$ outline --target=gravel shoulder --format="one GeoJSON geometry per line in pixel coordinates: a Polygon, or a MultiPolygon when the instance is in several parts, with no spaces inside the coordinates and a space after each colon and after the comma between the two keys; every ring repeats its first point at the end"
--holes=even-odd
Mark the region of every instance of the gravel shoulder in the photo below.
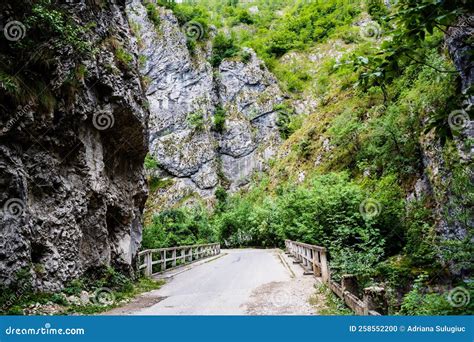
{"type": "Polygon", "coordinates": [[[289,280],[281,282],[271,282],[263,285],[254,290],[249,302],[246,305],[247,308],[246,313],[249,315],[318,315],[318,310],[326,306],[324,304],[325,299],[322,295],[316,294],[315,285],[320,283],[319,280],[310,275],[304,275],[304,271],[301,266],[293,264],[293,260],[281,251],[275,251],[276,256],[279,257],[284,266],[289,269],[292,275],[289,280]],[[312,303],[317,303],[317,306],[310,304],[310,298],[312,303]]]}

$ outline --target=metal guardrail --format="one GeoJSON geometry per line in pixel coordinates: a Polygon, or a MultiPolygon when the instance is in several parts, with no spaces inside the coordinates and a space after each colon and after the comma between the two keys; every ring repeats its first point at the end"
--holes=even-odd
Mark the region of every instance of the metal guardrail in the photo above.
{"type": "Polygon", "coordinates": [[[348,307],[352,309],[357,315],[381,315],[375,310],[379,308],[377,300],[381,293],[380,288],[368,288],[364,289],[364,299],[360,300],[355,294],[356,282],[355,277],[351,275],[343,276],[341,285],[331,279],[327,257],[327,252],[325,248],[318,246],[289,240],[285,240],[285,244],[288,254],[294,258],[296,263],[299,263],[307,271],[313,274],[317,277],[321,277],[323,283],[327,284],[331,291],[344,301],[348,307]]]}
{"type": "Polygon", "coordinates": [[[180,266],[192,263],[192,262],[212,256],[220,254],[220,244],[216,243],[212,244],[207,244],[187,246],[173,247],[157,249],[152,249],[141,251],[138,255],[139,271],[144,270],[144,274],[147,276],[151,276],[174,268],[180,266]]]}

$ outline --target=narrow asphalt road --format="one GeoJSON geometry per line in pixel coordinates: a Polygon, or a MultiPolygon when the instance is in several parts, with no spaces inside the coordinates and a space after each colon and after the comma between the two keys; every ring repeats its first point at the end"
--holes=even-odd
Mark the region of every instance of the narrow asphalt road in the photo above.
{"type": "Polygon", "coordinates": [[[226,250],[220,258],[206,262],[201,262],[187,270],[171,277],[161,289],[145,293],[135,301],[124,307],[115,309],[108,313],[116,315],[312,315],[316,314],[317,309],[309,304],[309,300],[315,293],[315,279],[311,276],[304,276],[303,271],[299,265],[293,265],[291,260],[279,250],[247,249],[226,250]]]}
{"type": "Polygon", "coordinates": [[[162,301],[150,307],[135,313],[141,315],[182,315],[245,314],[245,305],[249,300],[253,290],[264,284],[274,282],[289,281],[291,275],[273,250],[252,250],[247,249],[227,251],[226,255],[216,260],[202,264],[176,276],[156,293],[166,298],[162,301]]]}

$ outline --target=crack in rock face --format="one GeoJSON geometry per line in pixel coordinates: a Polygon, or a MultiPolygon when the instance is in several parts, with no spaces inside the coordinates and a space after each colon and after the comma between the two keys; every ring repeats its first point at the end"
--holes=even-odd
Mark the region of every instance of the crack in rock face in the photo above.
{"type": "Polygon", "coordinates": [[[136,30],[135,35],[140,38],[140,53],[145,59],[140,72],[148,79],[147,95],[150,106],[150,152],[157,161],[164,174],[171,175],[175,182],[168,189],[159,191],[159,207],[164,208],[174,205],[185,198],[194,196],[210,200],[214,198],[214,191],[220,182],[228,184],[229,190],[234,191],[247,184],[253,172],[264,169],[268,158],[272,156],[276,148],[280,143],[275,106],[282,103],[283,97],[276,80],[252,50],[247,50],[251,57],[248,62],[224,61],[214,70],[208,61],[212,54],[212,43],[199,44],[191,55],[187,47],[187,38],[171,11],[158,7],[161,20],[158,28],[148,19],[146,10],[139,0],[134,0],[127,7],[129,21],[136,30]],[[225,126],[220,132],[213,128],[214,116],[218,107],[222,107],[226,114],[225,126]],[[193,124],[191,118],[198,118],[199,124],[193,124]]]}

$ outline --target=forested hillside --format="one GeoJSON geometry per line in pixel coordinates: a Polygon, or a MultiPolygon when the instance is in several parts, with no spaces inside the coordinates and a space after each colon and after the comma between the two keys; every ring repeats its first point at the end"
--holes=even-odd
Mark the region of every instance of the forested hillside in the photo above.
{"type": "MultiPolygon", "coordinates": [[[[217,74],[224,59],[248,63],[250,47],[277,78],[286,99],[273,108],[279,114],[277,123],[282,141],[277,153],[269,159],[268,166],[253,173],[247,185],[237,191],[229,191],[229,180],[221,174],[212,204],[195,200],[158,211],[148,210],[143,247],[157,247],[217,240],[229,247],[259,246],[263,247],[282,246],[284,238],[325,246],[329,249],[331,272],[336,279],[344,274],[355,274],[364,286],[382,284],[388,288],[391,312],[406,314],[456,314],[473,309],[449,305],[448,291],[458,286],[464,291],[472,291],[471,282],[473,198],[472,183],[472,123],[469,118],[472,101],[472,16],[466,15],[471,10],[466,2],[400,1],[393,3],[374,0],[361,2],[339,1],[261,1],[243,4],[218,1],[200,1],[194,4],[158,3],[172,10],[188,34],[188,48],[196,53],[211,40],[212,52],[209,60],[217,74]]],[[[227,123],[224,110],[219,123],[223,128],[227,123]]],[[[151,2],[146,6],[150,14],[156,10],[151,2]]]]}

